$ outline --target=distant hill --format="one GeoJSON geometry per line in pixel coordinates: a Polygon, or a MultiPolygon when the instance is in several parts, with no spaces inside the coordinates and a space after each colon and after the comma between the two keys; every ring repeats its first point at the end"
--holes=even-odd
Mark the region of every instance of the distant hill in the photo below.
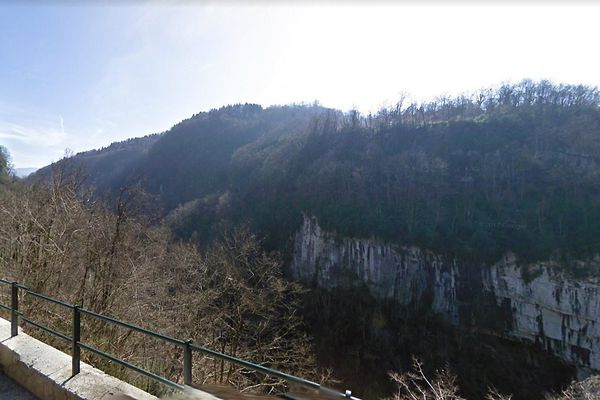
{"type": "Polygon", "coordinates": [[[16,176],[20,178],[24,178],[38,170],[38,168],[15,168],[14,171],[16,176]]]}
{"type": "MultiPolygon", "coordinates": [[[[261,108],[258,104],[229,106],[196,115],[162,134],[118,143],[101,150],[79,154],[68,161],[72,166],[82,162],[92,183],[103,193],[137,181],[149,192],[158,195],[174,230],[180,237],[192,237],[202,244],[226,226],[245,223],[267,236],[267,246],[283,249],[301,222],[302,213],[315,214],[326,228],[350,236],[375,236],[398,244],[413,244],[447,254],[480,260],[493,260],[509,249],[526,258],[571,257],[600,251],[600,96],[596,88],[526,81],[517,85],[505,85],[493,90],[484,90],[470,97],[442,98],[423,104],[401,104],[370,115],[327,109],[316,105],[261,108]]],[[[48,176],[49,167],[37,172],[36,177],[48,176]]]]}
{"type": "MultiPolygon", "coordinates": [[[[131,139],[121,142],[113,143],[105,148],[78,153],[70,158],[64,163],[67,170],[83,168],[87,179],[86,183],[96,188],[99,193],[115,188],[116,189],[126,181],[132,179],[132,169],[148,150],[159,138],[160,134],[155,134],[143,137],[131,139]]],[[[55,163],[38,170],[30,179],[44,179],[49,177],[58,163],[55,163]]]]}
{"type": "MultiPolygon", "coordinates": [[[[123,186],[142,182],[145,189],[153,193],[159,193],[165,207],[171,209],[185,202],[213,192],[225,184],[226,169],[235,150],[258,139],[267,140],[295,132],[303,131],[312,118],[325,110],[318,106],[287,106],[264,109],[257,105],[246,104],[226,107],[197,114],[177,124],[167,132],[115,143],[105,148],[79,153],[63,162],[68,169],[83,167],[88,182],[100,192],[117,191],[123,186]]],[[[47,177],[58,163],[39,169],[35,179],[47,177]]]]}

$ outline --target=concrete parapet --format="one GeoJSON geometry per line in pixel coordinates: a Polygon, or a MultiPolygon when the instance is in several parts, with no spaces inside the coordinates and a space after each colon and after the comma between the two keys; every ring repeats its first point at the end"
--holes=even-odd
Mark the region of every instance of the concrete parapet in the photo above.
{"type": "Polygon", "coordinates": [[[71,377],[71,356],[60,351],[24,333],[19,328],[19,334],[11,339],[10,322],[0,318],[0,367],[4,373],[41,400],[122,400],[126,399],[147,400],[158,400],[156,397],[105,373],[85,363],[81,362],[81,372],[75,376],[71,377]]]}

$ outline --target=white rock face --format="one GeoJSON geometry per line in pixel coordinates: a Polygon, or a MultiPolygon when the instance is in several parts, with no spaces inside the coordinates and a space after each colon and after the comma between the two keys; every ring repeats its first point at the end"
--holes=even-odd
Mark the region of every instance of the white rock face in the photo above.
{"type": "Polygon", "coordinates": [[[466,264],[412,247],[398,247],[368,239],[340,238],[321,229],[315,218],[305,217],[304,222],[295,239],[292,273],[300,280],[326,288],[349,287],[366,288],[375,298],[395,300],[399,305],[421,304],[425,302],[455,325],[461,325],[513,339],[532,341],[581,368],[600,370],[600,278],[574,279],[546,262],[521,266],[510,253],[494,265],[466,264]],[[528,271],[529,279],[525,279],[524,268],[528,271]]]}

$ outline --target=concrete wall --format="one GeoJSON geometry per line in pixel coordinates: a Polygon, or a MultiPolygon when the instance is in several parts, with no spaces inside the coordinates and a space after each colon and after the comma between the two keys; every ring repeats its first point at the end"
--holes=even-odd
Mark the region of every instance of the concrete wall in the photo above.
{"type": "Polygon", "coordinates": [[[157,400],[157,398],[133,386],[119,380],[85,363],[81,362],[81,373],[71,378],[71,356],[60,351],[20,331],[16,337],[10,338],[10,322],[0,318],[0,367],[4,373],[41,400],[120,400],[128,399],[147,400],[157,400]]]}

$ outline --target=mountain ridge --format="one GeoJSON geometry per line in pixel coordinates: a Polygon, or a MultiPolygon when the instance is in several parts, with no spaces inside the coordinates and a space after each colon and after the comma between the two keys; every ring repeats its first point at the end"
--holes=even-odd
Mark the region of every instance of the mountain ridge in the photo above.
{"type": "MultiPolygon", "coordinates": [[[[595,239],[600,233],[600,189],[595,182],[600,174],[600,96],[597,89],[578,85],[556,85],[546,81],[526,81],[484,90],[470,97],[440,98],[428,103],[399,104],[365,116],[354,110],[345,113],[315,105],[295,105],[264,108],[250,104],[229,106],[197,114],[139,146],[131,143],[136,150],[116,157],[118,144],[103,157],[119,163],[93,164],[78,156],[67,162],[82,161],[99,192],[116,191],[122,186],[138,183],[148,192],[158,196],[174,231],[181,237],[205,242],[225,226],[245,224],[265,236],[267,248],[289,249],[291,235],[301,224],[303,211],[317,216],[325,228],[347,236],[374,236],[403,245],[413,245],[466,258],[494,261],[510,250],[529,260],[587,256],[600,249],[600,242],[595,239]]],[[[48,168],[37,176],[48,175],[48,168]]]]}

